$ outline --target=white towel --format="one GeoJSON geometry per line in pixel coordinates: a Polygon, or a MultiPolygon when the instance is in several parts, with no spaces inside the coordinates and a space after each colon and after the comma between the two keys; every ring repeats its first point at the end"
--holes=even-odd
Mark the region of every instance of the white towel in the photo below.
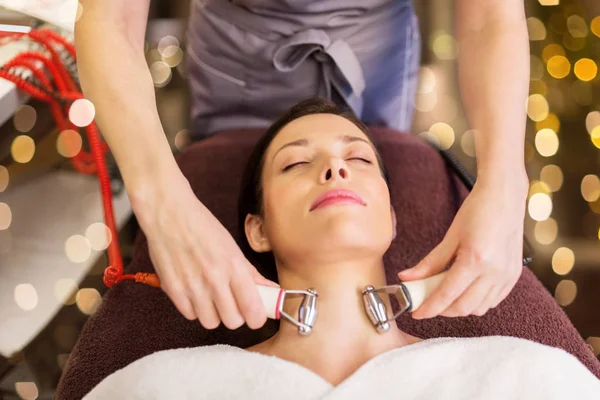
{"type": "Polygon", "coordinates": [[[388,351],[372,358],[341,384],[333,386],[318,375],[295,363],[225,345],[221,345],[160,351],[138,360],[104,379],[84,398],[88,400],[105,399],[278,399],[318,399],[325,400],[348,399],[396,399],[409,400],[450,399],[454,400],[467,399],[503,400],[512,399],[536,400],[565,399],[600,400],[600,381],[572,355],[562,350],[523,339],[501,336],[472,338],[441,338],[431,339],[388,351]]]}

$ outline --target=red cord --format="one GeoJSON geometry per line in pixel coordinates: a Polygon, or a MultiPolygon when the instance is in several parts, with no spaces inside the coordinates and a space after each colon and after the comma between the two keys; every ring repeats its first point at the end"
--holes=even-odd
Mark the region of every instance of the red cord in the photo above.
{"type": "MultiPolygon", "coordinates": [[[[0,32],[0,43],[22,39],[24,35],[42,44],[50,55],[40,52],[28,51],[21,53],[5,64],[0,72],[0,77],[13,82],[21,90],[27,93],[33,98],[48,102],[55,122],[60,131],[72,129],[78,132],[78,128],[67,118],[71,103],[84,97],[66,68],[62,63],[55,44],[63,47],[76,60],[76,55],[74,46],[57,33],[49,29],[38,29],[25,33],[14,33],[0,32]],[[38,79],[43,89],[17,75],[10,73],[9,69],[15,67],[26,67],[38,79]],[[65,106],[50,93],[58,93],[61,99],[69,102],[69,106],[65,106]],[[35,65],[39,62],[43,64],[45,71],[35,65]]],[[[125,280],[132,280],[150,285],[154,287],[160,287],[160,282],[157,274],[141,273],[124,275],[123,265],[118,238],[118,232],[114,216],[110,178],[107,169],[104,155],[108,150],[108,145],[101,142],[96,124],[93,122],[85,127],[90,147],[91,153],[80,150],[78,154],[70,159],[76,171],[86,174],[97,174],[99,180],[103,204],[105,224],[110,231],[112,238],[108,247],[109,265],[104,272],[104,282],[107,288],[125,280]]]]}

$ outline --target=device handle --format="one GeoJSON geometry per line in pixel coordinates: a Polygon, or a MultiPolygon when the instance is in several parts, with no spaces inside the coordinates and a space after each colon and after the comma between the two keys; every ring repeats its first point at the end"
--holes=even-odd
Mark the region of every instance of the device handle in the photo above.
{"type": "Polygon", "coordinates": [[[415,311],[422,305],[426,298],[428,298],[431,293],[437,289],[447,273],[447,271],[445,271],[427,278],[412,281],[402,282],[409,294],[411,306],[410,311],[415,311]]]}
{"type": "Polygon", "coordinates": [[[262,301],[268,318],[273,319],[280,319],[280,305],[283,300],[284,296],[284,290],[278,287],[274,287],[261,285],[256,285],[259,295],[262,301]]]}

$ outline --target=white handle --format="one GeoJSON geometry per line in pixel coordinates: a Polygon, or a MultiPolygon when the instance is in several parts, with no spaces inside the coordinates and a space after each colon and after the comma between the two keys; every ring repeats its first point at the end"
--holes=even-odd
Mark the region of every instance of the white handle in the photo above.
{"type": "Polygon", "coordinates": [[[256,285],[257,289],[262,301],[268,318],[273,319],[280,319],[279,311],[280,309],[280,302],[283,301],[284,294],[284,290],[280,288],[260,285],[256,285]]]}
{"type": "Polygon", "coordinates": [[[436,290],[447,273],[447,270],[436,275],[424,279],[406,282],[402,282],[408,291],[411,299],[411,312],[417,310],[431,293],[436,290]]]}

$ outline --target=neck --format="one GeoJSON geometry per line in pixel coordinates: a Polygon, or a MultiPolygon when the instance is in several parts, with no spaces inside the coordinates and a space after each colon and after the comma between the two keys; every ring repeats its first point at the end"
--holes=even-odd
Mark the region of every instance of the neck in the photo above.
{"type": "MultiPolygon", "coordinates": [[[[413,342],[415,338],[400,331],[395,323],[390,323],[390,331],[379,333],[370,320],[365,310],[361,291],[370,284],[376,288],[387,285],[382,260],[356,260],[331,264],[280,266],[279,271],[280,284],[283,289],[304,289],[313,288],[318,292],[317,315],[312,333],[307,336],[300,335],[296,326],[285,320],[281,321],[279,332],[272,339],[272,348],[277,352],[289,355],[293,352],[296,358],[306,355],[307,363],[328,364],[339,362],[345,365],[351,365],[353,360],[360,365],[366,360],[389,349],[413,342]]],[[[302,296],[287,299],[283,310],[296,319],[302,296]]],[[[380,296],[391,314],[391,304],[388,296],[380,296]]],[[[334,369],[336,365],[328,365],[334,369]]]]}

